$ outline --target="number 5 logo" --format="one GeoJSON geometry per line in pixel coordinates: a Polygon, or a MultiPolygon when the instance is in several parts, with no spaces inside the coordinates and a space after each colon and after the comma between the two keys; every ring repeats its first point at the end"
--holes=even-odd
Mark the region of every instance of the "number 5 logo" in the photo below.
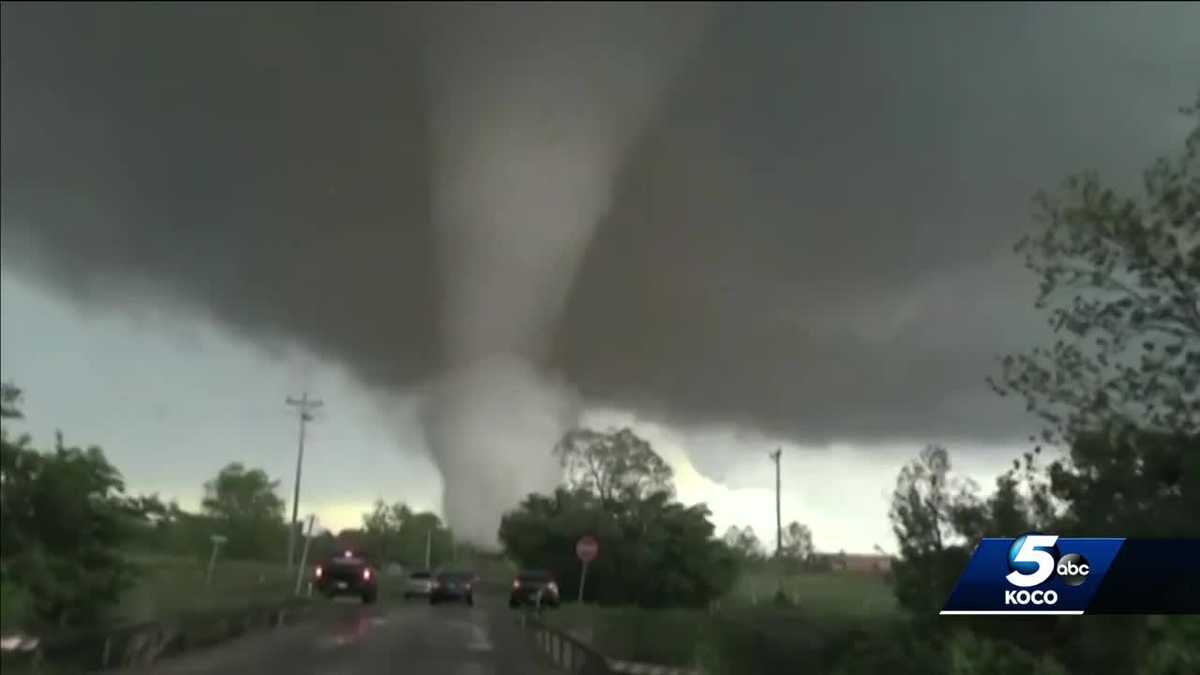
{"type": "Polygon", "coordinates": [[[1057,535],[1026,535],[1015,541],[1009,555],[1009,565],[1013,570],[1005,577],[1008,582],[1016,587],[1026,588],[1038,585],[1050,578],[1054,571],[1055,561],[1051,553],[1038,549],[1053,547],[1058,539],[1057,535]],[[1028,568],[1033,564],[1037,566],[1032,572],[1023,572],[1021,568],[1028,568]]]}

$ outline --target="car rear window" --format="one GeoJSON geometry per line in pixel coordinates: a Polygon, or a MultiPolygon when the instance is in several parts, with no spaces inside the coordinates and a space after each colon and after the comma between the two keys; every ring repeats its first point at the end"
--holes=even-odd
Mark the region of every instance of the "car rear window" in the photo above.
{"type": "Polygon", "coordinates": [[[411,578],[416,579],[427,579],[431,577],[430,573],[426,572],[416,572],[411,575],[411,578]]]}
{"type": "Polygon", "coordinates": [[[543,571],[525,571],[518,574],[518,579],[522,581],[548,581],[552,578],[549,572],[543,571]]]}

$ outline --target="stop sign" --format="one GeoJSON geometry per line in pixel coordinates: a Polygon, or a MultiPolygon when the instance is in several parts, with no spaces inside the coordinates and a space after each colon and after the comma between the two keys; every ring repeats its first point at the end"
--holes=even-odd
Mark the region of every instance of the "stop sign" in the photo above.
{"type": "Polygon", "coordinates": [[[576,553],[580,560],[586,563],[592,561],[597,557],[599,548],[599,542],[595,537],[588,535],[579,539],[576,545],[576,553]]]}

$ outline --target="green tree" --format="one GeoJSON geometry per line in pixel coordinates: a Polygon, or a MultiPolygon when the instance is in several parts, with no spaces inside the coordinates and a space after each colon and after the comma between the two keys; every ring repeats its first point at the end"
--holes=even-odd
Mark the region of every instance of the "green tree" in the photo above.
{"type": "MultiPolygon", "coordinates": [[[[1069,442],[1078,435],[1125,427],[1195,438],[1200,436],[1200,151],[1200,128],[1197,124],[1187,136],[1180,156],[1158,160],[1145,174],[1142,197],[1125,197],[1102,185],[1098,176],[1090,172],[1070,178],[1060,196],[1040,194],[1036,201],[1043,231],[1020,240],[1015,249],[1024,254],[1026,266],[1041,277],[1036,307],[1048,311],[1048,322],[1058,339],[1051,345],[1003,358],[1001,378],[991,382],[1001,395],[1016,394],[1047,424],[1041,435],[1047,442],[1069,442]]],[[[1200,120],[1200,94],[1196,106],[1184,111],[1200,120]]]]}
{"type": "Polygon", "coordinates": [[[740,528],[733,524],[727,529],[722,538],[725,544],[734,552],[745,561],[757,561],[766,558],[766,549],[751,526],[740,528]]]}
{"type": "MultiPolygon", "coordinates": [[[[31,438],[26,434],[14,437],[10,435],[7,427],[0,427],[0,556],[5,558],[18,552],[27,535],[23,530],[31,518],[27,510],[32,502],[31,490],[34,486],[34,474],[40,466],[41,456],[30,448],[31,438]]],[[[1,383],[0,388],[0,419],[7,420],[23,418],[19,406],[22,394],[21,390],[11,383],[1,383]]]]}
{"type": "Polygon", "coordinates": [[[599,432],[587,429],[579,429],[567,432],[554,449],[554,454],[562,464],[568,485],[573,488],[585,490],[597,495],[605,505],[646,498],[658,490],[673,493],[673,472],[669,465],[652,449],[651,445],[627,428],[605,432],[599,432]]]}
{"type": "Polygon", "coordinates": [[[1139,675],[1176,675],[1200,672],[1200,617],[1194,616],[1153,617],[1150,629],[1154,637],[1153,643],[1142,661],[1138,670],[1139,675]]]}
{"type": "Polygon", "coordinates": [[[429,512],[416,512],[401,501],[390,505],[381,499],[377,499],[369,512],[362,515],[363,527],[357,532],[360,543],[373,557],[381,562],[400,562],[407,566],[423,568],[425,564],[427,545],[431,566],[435,567],[449,564],[455,557],[453,535],[436,514],[429,512]]]}
{"type": "Polygon", "coordinates": [[[812,533],[809,527],[793,520],[783,530],[782,546],[780,554],[785,560],[802,563],[808,562],[815,551],[812,538],[812,533]]]}
{"type": "Polygon", "coordinates": [[[381,499],[377,499],[371,510],[362,516],[363,527],[362,528],[364,544],[375,560],[381,563],[392,560],[397,553],[397,547],[399,531],[399,524],[393,521],[391,508],[381,499]]]}
{"type": "Polygon", "coordinates": [[[556,574],[564,598],[574,598],[578,592],[581,564],[575,554],[575,543],[584,535],[596,536],[601,543],[599,557],[590,564],[584,599],[605,604],[631,603],[646,607],[703,606],[726,592],[732,584],[738,568],[738,554],[715,536],[708,509],[704,505],[686,506],[674,501],[669,468],[645,441],[626,430],[601,434],[584,430],[569,433],[553,450],[564,463],[567,484],[549,495],[530,494],[517,508],[503,515],[498,535],[508,554],[521,565],[550,569],[556,574]]]}
{"type": "MultiPolygon", "coordinates": [[[[1072,177],[1058,195],[1039,194],[1036,201],[1042,231],[1019,241],[1016,247],[1041,282],[1034,306],[1046,312],[1055,342],[1003,358],[999,377],[988,380],[1000,395],[1017,395],[1041,421],[1040,441],[1066,449],[1066,457],[1050,462],[1042,472],[1035,467],[1038,446],[997,481],[997,491],[986,503],[974,502],[955,514],[955,527],[972,538],[992,533],[1012,536],[1017,528],[1042,529],[1064,535],[1197,536],[1200,493],[1200,316],[1200,125],[1193,125],[1178,156],[1159,160],[1145,172],[1143,195],[1120,196],[1091,172],[1072,177]]],[[[1056,633],[1056,652],[1082,672],[1136,672],[1157,657],[1171,673],[1179,653],[1171,639],[1156,638],[1143,617],[1113,617],[1109,620],[1063,625],[1056,633]]],[[[1021,638],[1028,643],[1037,631],[1031,627],[1021,638]]],[[[1184,111],[1195,117],[1200,110],[1200,95],[1196,107],[1184,111]]]]}
{"type": "Polygon", "coordinates": [[[211,480],[204,484],[203,514],[210,517],[218,532],[229,538],[224,550],[230,557],[266,560],[278,559],[284,550],[287,536],[287,526],[284,522],[284,503],[277,493],[278,481],[273,481],[262,469],[247,469],[243,464],[235,462],[227,465],[211,480]]]}
{"type": "Polygon", "coordinates": [[[424,567],[428,544],[430,565],[435,568],[448,565],[454,556],[453,533],[445,526],[437,515],[431,512],[412,512],[402,522],[400,529],[400,536],[402,560],[412,567],[424,567]]]}
{"type": "Polygon", "coordinates": [[[0,419],[21,419],[23,416],[19,408],[22,396],[21,390],[14,384],[10,382],[4,382],[0,384],[0,419]]]}
{"type": "Polygon", "coordinates": [[[577,597],[581,565],[573,550],[578,539],[588,533],[601,541],[601,554],[589,567],[584,599],[605,604],[635,604],[646,607],[701,606],[728,590],[736,572],[735,552],[713,537],[713,527],[703,506],[686,507],[667,499],[665,493],[657,493],[637,505],[627,505],[629,515],[619,519],[591,493],[560,488],[552,495],[530,495],[519,507],[502,517],[499,536],[509,555],[523,566],[546,568],[556,573],[564,599],[577,597]]]}
{"type": "Polygon", "coordinates": [[[901,605],[921,614],[935,612],[948,595],[970,554],[956,525],[970,520],[978,513],[979,505],[974,484],[951,473],[949,454],[943,447],[926,446],[917,458],[902,469],[898,477],[889,513],[893,531],[899,543],[900,559],[894,563],[895,591],[901,605]]]}
{"type": "MultiPolygon", "coordinates": [[[[120,472],[107,461],[101,448],[66,447],[61,441],[53,452],[39,452],[31,448],[27,435],[13,439],[5,429],[0,434],[0,492],[3,496],[3,508],[0,512],[0,583],[7,602],[21,600],[38,619],[58,625],[80,624],[96,620],[132,581],[134,570],[118,552],[131,536],[129,522],[132,513],[120,472]]],[[[4,420],[19,419],[20,390],[5,384],[1,396],[4,420]]],[[[6,621],[14,620],[6,609],[6,621]]]]}
{"type": "Polygon", "coordinates": [[[1130,431],[1116,434],[1082,434],[1076,437],[1066,459],[1053,462],[1048,468],[1049,488],[1054,498],[1067,506],[1055,524],[1056,531],[1075,536],[1101,536],[1186,537],[1200,537],[1200,436],[1130,431]]]}

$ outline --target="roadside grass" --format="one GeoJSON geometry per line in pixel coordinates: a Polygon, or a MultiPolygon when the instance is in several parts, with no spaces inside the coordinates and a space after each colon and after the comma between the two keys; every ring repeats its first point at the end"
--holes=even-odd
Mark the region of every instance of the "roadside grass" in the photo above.
{"type": "Polygon", "coordinates": [[[184,556],[140,555],[131,559],[141,569],[137,582],[125,593],[112,613],[116,622],[141,622],[184,612],[239,608],[281,601],[289,596],[294,587],[295,577],[287,575],[282,565],[252,561],[218,560],[210,586],[206,581],[206,561],[184,556]]]}
{"type": "Polygon", "coordinates": [[[218,560],[210,585],[206,580],[206,562],[191,557],[156,554],[130,554],[128,559],[139,570],[134,583],[98,624],[41,633],[44,661],[34,669],[28,654],[4,654],[3,672],[71,673],[91,672],[102,665],[111,639],[115,640],[113,649],[119,654],[132,634],[126,631],[134,624],[169,618],[177,631],[178,648],[191,648],[219,642],[248,629],[268,624],[272,620],[270,608],[291,598],[296,578],[286,574],[282,565],[250,561],[218,560]]]}
{"type": "Polygon", "coordinates": [[[810,573],[790,575],[759,573],[745,577],[714,610],[582,606],[570,603],[544,614],[545,620],[580,637],[611,658],[676,666],[703,665],[708,672],[788,672],[804,667],[822,672],[832,667],[850,641],[891,630],[902,621],[889,586],[883,578],[845,573],[810,573]],[[773,605],[771,597],[781,585],[794,604],[784,609],[773,605]]]}

